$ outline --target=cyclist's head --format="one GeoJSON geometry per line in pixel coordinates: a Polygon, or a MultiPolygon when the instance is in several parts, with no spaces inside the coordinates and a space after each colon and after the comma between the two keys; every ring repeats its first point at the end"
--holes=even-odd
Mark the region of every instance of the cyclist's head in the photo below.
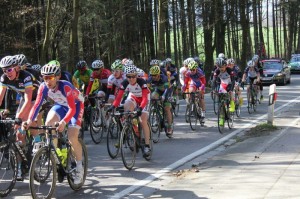
{"type": "Polygon", "coordinates": [[[134,65],[126,65],[124,68],[124,72],[127,76],[129,74],[130,75],[134,74],[135,76],[137,73],[137,67],[134,65]]]}
{"type": "Polygon", "coordinates": [[[233,67],[235,63],[235,60],[232,58],[228,58],[230,59],[226,59],[228,60],[226,61],[228,66],[233,67]]]}
{"type": "Polygon", "coordinates": [[[152,59],[150,62],[150,67],[155,66],[156,64],[158,67],[161,61],[156,59],[152,59]]]}
{"type": "Polygon", "coordinates": [[[137,74],[137,76],[143,78],[145,74],[145,72],[140,68],[136,68],[137,74]]]}
{"type": "Polygon", "coordinates": [[[25,55],[23,54],[19,54],[15,55],[17,62],[18,66],[22,67],[21,68],[21,69],[25,69],[28,65],[30,65],[25,55]]]}
{"type": "Polygon", "coordinates": [[[189,70],[193,72],[193,71],[197,71],[195,70],[199,67],[198,66],[197,62],[193,61],[189,63],[188,66],[189,70]]]}
{"type": "Polygon", "coordinates": [[[170,58],[166,58],[165,62],[168,64],[171,64],[172,63],[172,59],[170,58]]]}
{"type": "Polygon", "coordinates": [[[152,66],[150,69],[150,71],[149,71],[151,76],[155,76],[159,75],[161,71],[160,72],[160,67],[155,65],[156,66],[152,66]]]}
{"type": "Polygon", "coordinates": [[[61,74],[61,70],[59,66],[55,64],[48,64],[44,65],[41,69],[41,75],[44,76],[59,76],[61,74]]]}
{"type": "Polygon", "coordinates": [[[166,68],[167,66],[167,62],[165,61],[163,61],[159,63],[159,67],[162,68],[166,68]]]}
{"type": "Polygon", "coordinates": [[[219,58],[225,59],[225,57],[224,53],[219,53],[218,55],[218,59],[219,58]]]}
{"type": "Polygon", "coordinates": [[[54,64],[58,66],[59,67],[61,67],[60,62],[56,60],[52,60],[47,63],[49,64],[54,64]]]}
{"type": "Polygon", "coordinates": [[[183,61],[183,65],[186,67],[188,67],[189,63],[193,62],[194,60],[194,58],[190,57],[188,58],[183,61]]]}
{"type": "Polygon", "coordinates": [[[98,71],[102,69],[103,67],[104,69],[104,64],[102,60],[95,60],[94,62],[93,60],[92,66],[93,67],[91,67],[93,71],[98,71]]]}
{"type": "Polygon", "coordinates": [[[8,80],[12,80],[16,79],[17,75],[17,72],[19,67],[17,67],[18,65],[17,61],[15,56],[7,56],[3,58],[2,58],[0,62],[0,65],[2,69],[4,74],[10,79],[8,80]]]}
{"type": "Polygon", "coordinates": [[[258,55],[254,55],[252,58],[252,60],[255,64],[256,63],[259,61],[259,56],[258,55]]]}
{"type": "Polygon", "coordinates": [[[252,60],[251,60],[247,62],[247,66],[251,68],[254,68],[255,64],[256,63],[252,60]]]}
{"type": "Polygon", "coordinates": [[[117,59],[118,60],[115,60],[111,66],[111,69],[115,71],[116,70],[123,70],[123,63],[122,65],[121,60],[117,59]]]}
{"type": "Polygon", "coordinates": [[[32,65],[31,68],[36,70],[41,71],[42,66],[39,64],[34,64],[36,65],[32,65]]]}
{"type": "Polygon", "coordinates": [[[221,69],[222,68],[226,68],[227,64],[225,60],[222,58],[217,58],[216,61],[216,63],[215,63],[217,67],[221,69]]]}
{"type": "Polygon", "coordinates": [[[85,71],[87,69],[87,65],[86,61],[82,60],[80,60],[76,65],[77,70],[81,71],[85,71]]]}
{"type": "Polygon", "coordinates": [[[134,64],[133,60],[129,59],[127,59],[125,60],[123,65],[126,65],[124,66],[129,65],[134,65],[134,64]]]}

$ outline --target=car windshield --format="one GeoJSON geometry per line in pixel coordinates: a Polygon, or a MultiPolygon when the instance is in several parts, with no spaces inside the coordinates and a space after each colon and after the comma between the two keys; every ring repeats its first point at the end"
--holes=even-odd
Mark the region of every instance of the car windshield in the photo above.
{"type": "Polygon", "coordinates": [[[274,62],[264,62],[264,64],[263,68],[265,69],[280,70],[282,69],[282,65],[280,63],[274,62]]]}
{"type": "Polygon", "coordinates": [[[294,62],[300,62],[300,56],[294,56],[296,57],[292,57],[290,61],[291,63],[294,62]]]}

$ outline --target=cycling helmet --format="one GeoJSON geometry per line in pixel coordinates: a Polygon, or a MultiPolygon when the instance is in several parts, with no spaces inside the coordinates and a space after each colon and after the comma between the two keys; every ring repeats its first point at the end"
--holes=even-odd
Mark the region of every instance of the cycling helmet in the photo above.
{"type": "Polygon", "coordinates": [[[251,60],[247,62],[247,66],[250,67],[254,67],[255,66],[255,62],[252,60],[251,60]]]}
{"type": "Polygon", "coordinates": [[[258,62],[259,58],[259,56],[258,55],[254,55],[252,59],[252,61],[257,62],[258,62]]]}
{"type": "Polygon", "coordinates": [[[219,53],[218,58],[222,58],[225,59],[225,57],[224,53],[219,53]]]}
{"type": "Polygon", "coordinates": [[[124,73],[127,74],[134,74],[132,73],[136,74],[137,72],[137,67],[134,65],[126,65],[124,69],[124,73]]]}
{"type": "Polygon", "coordinates": [[[227,61],[227,64],[235,64],[235,60],[233,58],[229,58],[227,61]]]}
{"type": "Polygon", "coordinates": [[[41,71],[42,66],[39,64],[34,64],[36,65],[33,65],[30,67],[36,70],[41,71]]]}
{"type": "Polygon", "coordinates": [[[102,60],[95,60],[92,64],[92,69],[99,69],[104,67],[104,64],[102,60]]]}
{"type": "Polygon", "coordinates": [[[16,57],[17,56],[6,56],[2,58],[0,62],[0,67],[2,68],[6,68],[14,65],[15,67],[18,63],[16,57]]]}
{"type": "Polygon", "coordinates": [[[139,77],[144,77],[145,72],[141,69],[140,68],[136,68],[138,78],[139,77]]]}
{"type": "Polygon", "coordinates": [[[151,66],[149,73],[150,71],[150,75],[159,75],[160,73],[160,67],[156,65],[152,67],[151,66]]]}
{"type": "Polygon", "coordinates": [[[23,54],[19,54],[15,55],[17,62],[18,65],[21,66],[22,66],[28,63],[28,61],[25,55],[23,54]]]}
{"type": "Polygon", "coordinates": [[[160,60],[154,59],[150,61],[150,66],[158,65],[156,66],[158,66],[160,62],[160,60]]]}
{"type": "Polygon", "coordinates": [[[54,64],[58,66],[59,67],[61,67],[60,62],[56,60],[50,60],[52,61],[48,62],[48,64],[54,64]]]}
{"type": "Polygon", "coordinates": [[[199,63],[198,64],[198,66],[201,62],[200,58],[196,56],[196,57],[193,58],[195,62],[199,63]]]}
{"type": "Polygon", "coordinates": [[[122,70],[123,68],[123,63],[122,65],[121,60],[115,60],[115,62],[111,65],[111,69],[114,70],[122,70]]]}
{"type": "Polygon", "coordinates": [[[54,64],[48,64],[44,65],[41,69],[41,74],[44,75],[54,75],[56,76],[60,74],[61,72],[61,71],[60,67],[54,64]]]}
{"type": "MultiPolygon", "coordinates": [[[[164,68],[166,67],[167,61],[163,61],[159,63],[159,67],[164,68]]],[[[150,65],[150,67],[151,67],[151,66],[150,65]]]]}
{"type": "Polygon", "coordinates": [[[87,67],[87,65],[86,61],[82,60],[80,61],[76,64],[76,68],[79,70],[83,69],[83,68],[87,67]]]}
{"type": "Polygon", "coordinates": [[[222,58],[218,58],[217,57],[216,62],[215,64],[219,67],[226,66],[227,65],[226,61],[222,58]]]}
{"type": "Polygon", "coordinates": [[[184,66],[185,65],[188,66],[189,64],[190,63],[195,60],[193,59],[195,58],[190,57],[186,59],[183,61],[184,66]]]}
{"type": "Polygon", "coordinates": [[[172,59],[170,58],[166,58],[165,62],[170,63],[171,65],[172,59]]]}
{"type": "Polygon", "coordinates": [[[133,60],[129,59],[127,59],[124,61],[124,65],[134,65],[134,64],[133,60]]]}
{"type": "Polygon", "coordinates": [[[188,64],[188,68],[191,70],[197,69],[198,65],[197,62],[193,61],[192,61],[188,64]]]}

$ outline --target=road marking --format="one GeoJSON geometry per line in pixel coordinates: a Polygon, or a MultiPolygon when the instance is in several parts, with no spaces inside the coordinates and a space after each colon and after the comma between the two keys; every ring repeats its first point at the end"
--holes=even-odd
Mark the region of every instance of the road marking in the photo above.
{"type": "MultiPolygon", "coordinates": [[[[263,115],[243,126],[224,137],[216,141],[205,147],[200,149],[189,155],[160,170],[155,173],[144,179],[139,181],[133,185],[116,194],[109,198],[117,199],[122,198],[134,192],[144,186],[145,186],[150,183],[173,170],[181,166],[195,158],[206,153],[211,150],[216,148],[226,142],[230,139],[253,125],[257,124],[259,121],[267,117],[267,113],[263,115]]],[[[296,98],[281,106],[277,107],[273,112],[277,112],[290,105],[290,104],[298,102],[300,100],[300,96],[296,98]]],[[[284,132],[287,130],[281,132],[280,135],[284,132]]],[[[275,137],[274,139],[271,139],[274,141],[275,137]]]]}

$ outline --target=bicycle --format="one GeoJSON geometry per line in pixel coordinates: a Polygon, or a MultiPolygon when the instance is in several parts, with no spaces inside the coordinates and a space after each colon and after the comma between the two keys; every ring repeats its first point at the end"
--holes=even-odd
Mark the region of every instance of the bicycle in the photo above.
{"type": "Polygon", "coordinates": [[[91,137],[93,141],[95,144],[99,144],[102,141],[104,132],[106,132],[108,127],[107,122],[106,124],[107,118],[105,117],[104,110],[105,106],[111,105],[109,104],[105,104],[103,97],[92,96],[88,98],[91,99],[91,98],[95,99],[95,106],[93,107],[91,107],[90,116],[90,131],[91,137]]]}
{"type": "Polygon", "coordinates": [[[177,87],[176,83],[173,83],[172,86],[172,91],[168,100],[170,101],[172,107],[172,111],[173,111],[175,117],[177,117],[179,113],[179,103],[177,103],[178,94],[174,96],[174,90],[178,89],[177,88],[177,87]]]}
{"type": "MultiPolygon", "coordinates": [[[[234,97],[235,101],[234,99],[235,105],[235,112],[237,117],[240,117],[241,110],[240,99],[238,92],[235,88],[234,90],[234,97]]],[[[237,81],[236,84],[238,85],[237,81]]]]}
{"type": "Polygon", "coordinates": [[[213,101],[214,114],[215,113],[217,116],[218,109],[219,103],[218,105],[219,101],[218,96],[217,94],[220,88],[220,83],[221,82],[217,81],[215,82],[215,86],[213,86],[213,88],[211,92],[211,97],[213,101]]]}
{"type": "Polygon", "coordinates": [[[110,116],[110,121],[107,134],[107,148],[109,156],[113,159],[116,158],[119,153],[120,147],[120,135],[123,128],[123,124],[124,118],[118,113],[122,113],[124,110],[124,108],[122,107],[117,107],[115,113],[112,113],[110,116]]]}
{"type": "Polygon", "coordinates": [[[250,82],[249,87],[249,89],[247,89],[247,95],[248,107],[247,105],[248,113],[250,114],[254,112],[256,112],[257,102],[259,101],[258,98],[259,93],[258,88],[256,82],[254,85],[254,82],[250,82]]]}
{"type": "Polygon", "coordinates": [[[201,126],[204,126],[204,118],[200,115],[202,115],[202,109],[200,105],[200,98],[199,93],[195,92],[186,92],[182,93],[185,95],[189,95],[189,102],[186,109],[186,119],[190,125],[190,126],[193,131],[196,130],[197,123],[199,122],[201,126]]]}
{"type": "Polygon", "coordinates": [[[234,112],[230,112],[230,97],[229,93],[218,93],[219,102],[218,115],[218,129],[221,134],[225,133],[224,132],[224,124],[226,121],[230,130],[233,126],[234,116],[235,113],[234,112]],[[219,122],[223,120],[223,125],[219,124],[221,123],[219,122]]]}
{"type": "Polygon", "coordinates": [[[56,180],[62,183],[66,174],[69,185],[73,190],[77,190],[81,189],[84,184],[87,175],[88,159],[87,150],[85,145],[82,139],[78,138],[79,142],[82,147],[82,164],[84,170],[83,181],[79,185],[74,184],[74,177],[76,174],[76,163],[74,155],[73,155],[71,143],[69,141],[66,136],[66,132],[61,133],[57,132],[56,127],[48,126],[42,126],[38,127],[29,127],[30,129],[34,129],[45,130],[45,133],[39,133],[46,136],[46,145],[38,150],[34,156],[32,160],[29,175],[30,175],[29,182],[29,187],[31,194],[34,199],[39,198],[51,198],[55,190],[56,186],[56,180]],[[60,148],[60,152],[63,145],[65,145],[66,149],[66,160],[61,154],[59,155],[56,149],[60,148]],[[54,145],[53,140],[54,138],[58,138],[58,144],[57,148],[54,145]],[[52,134],[52,131],[55,131],[55,134],[52,134]]]}
{"type": "MultiPolygon", "coordinates": [[[[30,144],[24,147],[24,151],[21,147],[16,141],[16,132],[13,128],[13,125],[16,124],[20,125],[23,122],[19,119],[4,118],[6,119],[0,119],[0,123],[5,124],[5,129],[1,129],[6,133],[2,136],[2,140],[0,144],[0,196],[3,197],[7,196],[11,192],[14,187],[17,180],[18,166],[18,160],[21,161],[21,169],[23,176],[28,173],[30,164],[31,158],[32,145],[30,144]],[[20,160],[17,158],[18,156],[20,160]]],[[[32,139],[26,132],[26,138],[29,144],[32,140],[32,139]]]]}
{"type": "Polygon", "coordinates": [[[146,156],[144,153],[145,143],[144,133],[142,131],[141,124],[140,126],[139,118],[137,115],[137,111],[125,111],[121,113],[113,113],[116,115],[125,116],[125,118],[123,128],[121,132],[120,142],[121,152],[122,161],[124,166],[129,170],[130,170],[134,167],[135,163],[136,155],[141,148],[143,155],[143,157],[149,162],[152,156],[153,149],[152,138],[152,132],[148,121],[148,124],[150,132],[150,138],[149,142],[150,148],[150,154],[146,156]],[[134,123],[133,124],[134,120],[138,120],[137,125],[136,127],[134,123]]]}
{"type": "MultiPolygon", "coordinates": [[[[168,138],[171,138],[173,133],[174,132],[168,133],[168,123],[166,113],[162,104],[163,103],[161,98],[158,99],[151,99],[150,106],[149,117],[149,121],[151,126],[152,134],[153,138],[152,138],[154,143],[156,143],[159,141],[160,137],[160,132],[161,132],[163,128],[168,138]]],[[[172,130],[173,132],[174,121],[173,114],[173,110],[171,107],[170,112],[171,110],[171,116],[172,130]]]]}

